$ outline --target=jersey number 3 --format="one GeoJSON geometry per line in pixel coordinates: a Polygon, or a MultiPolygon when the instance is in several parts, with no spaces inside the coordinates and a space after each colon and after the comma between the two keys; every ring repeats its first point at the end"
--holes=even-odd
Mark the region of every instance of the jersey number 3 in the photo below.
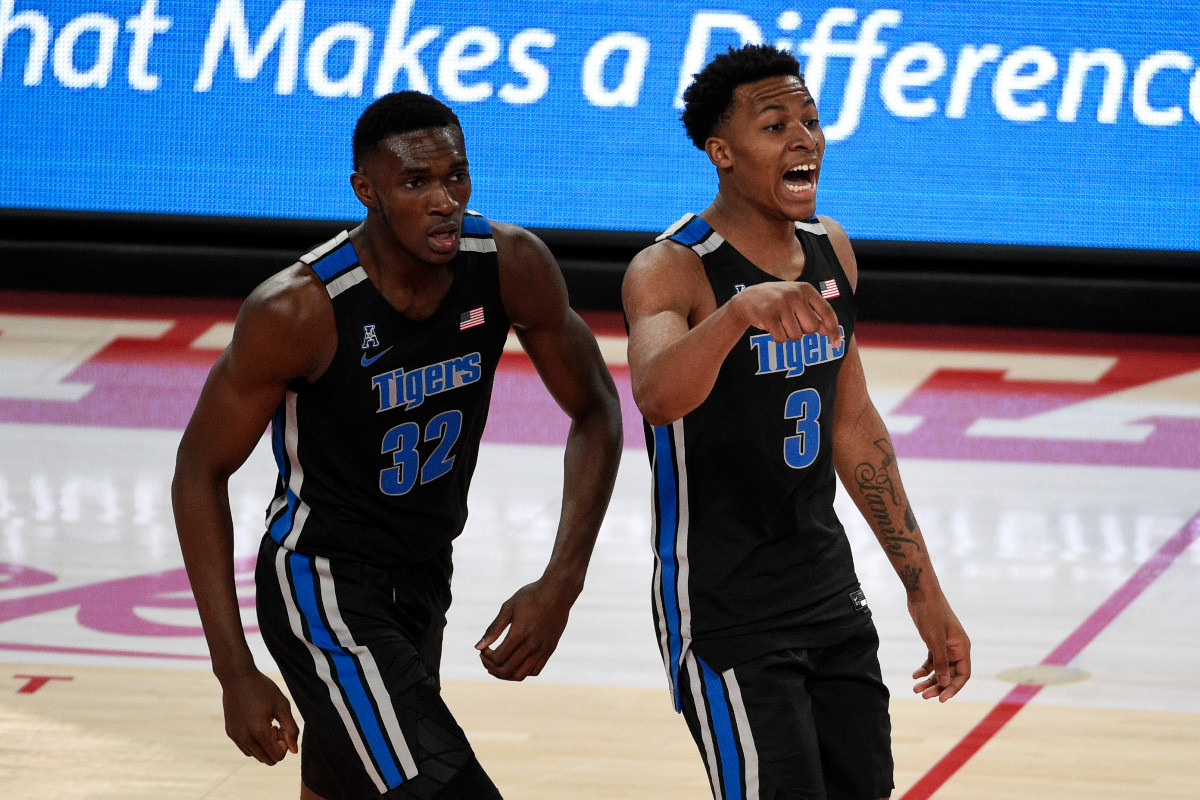
{"type": "Polygon", "coordinates": [[[461,431],[463,414],[457,410],[449,410],[434,416],[426,425],[423,437],[419,423],[407,422],[390,429],[383,438],[381,449],[382,454],[391,453],[394,466],[380,471],[380,489],[384,494],[395,496],[406,494],[415,486],[419,475],[421,484],[428,483],[448,473],[453,466],[454,458],[450,453],[461,431]],[[423,442],[436,442],[436,446],[422,466],[417,446],[423,442]]]}
{"type": "Polygon", "coordinates": [[[820,426],[819,419],[821,407],[820,395],[816,390],[809,388],[796,391],[789,395],[785,404],[785,419],[796,419],[796,435],[785,437],[784,442],[784,459],[788,466],[795,469],[808,468],[815,460],[820,450],[820,426]]]}

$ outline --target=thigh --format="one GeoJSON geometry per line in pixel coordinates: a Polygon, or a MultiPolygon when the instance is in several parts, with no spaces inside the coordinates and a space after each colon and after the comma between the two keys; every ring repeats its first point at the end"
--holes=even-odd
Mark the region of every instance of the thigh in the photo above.
{"type": "Polygon", "coordinates": [[[721,800],[783,800],[825,800],[820,747],[804,677],[808,667],[805,651],[786,651],[761,657],[719,673],[689,651],[680,674],[682,709],[705,764],[714,798],[721,800]]]}
{"type": "Polygon", "coordinates": [[[396,613],[387,574],[357,565],[344,565],[283,550],[264,539],[257,574],[259,619],[263,637],[283,676],[304,720],[301,757],[303,781],[314,791],[330,800],[371,797],[424,798],[439,796],[462,775],[478,783],[475,796],[488,797],[496,791],[478,766],[467,739],[442,700],[437,681],[426,667],[428,642],[416,641],[396,613]]]}
{"type": "Polygon", "coordinates": [[[828,796],[836,800],[876,800],[890,795],[893,788],[893,766],[888,691],[882,679],[878,659],[878,634],[871,623],[849,640],[820,650],[815,670],[808,680],[808,687],[821,746],[822,762],[828,796]]]}

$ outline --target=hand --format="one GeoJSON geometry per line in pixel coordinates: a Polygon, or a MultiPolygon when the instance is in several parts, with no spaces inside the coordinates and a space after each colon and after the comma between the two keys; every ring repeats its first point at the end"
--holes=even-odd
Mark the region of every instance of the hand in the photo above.
{"type": "Polygon", "coordinates": [[[283,759],[288,752],[298,753],[299,728],[292,715],[288,700],[272,680],[256,670],[251,675],[235,682],[222,693],[226,732],[243,753],[267,765],[274,765],[283,759]]]}
{"type": "Polygon", "coordinates": [[[913,691],[926,699],[938,698],[940,702],[945,702],[955,696],[971,676],[970,641],[956,616],[943,596],[939,595],[938,599],[926,600],[909,600],[909,610],[921,636],[928,648],[926,661],[911,675],[916,682],[913,691]]]}
{"type": "Polygon", "coordinates": [[[554,586],[544,578],[523,587],[503,604],[498,614],[476,646],[480,653],[482,663],[490,674],[504,680],[520,681],[527,677],[538,675],[556,648],[567,622],[570,609],[578,593],[554,586]],[[509,630],[503,642],[493,650],[490,646],[499,639],[505,629],[509,630]]]}
{"type": "Polygon", "coordinates": [[[776,342],[800,339],[804,334],[819,332],[829,337],[835,347],[841,344],[841,336],[836,314],[826,299],[810,283],[795,281],[778,281],[758,284],[748,287],[734,297],[739,317],[748,325],[768,332],[776,342]]]}

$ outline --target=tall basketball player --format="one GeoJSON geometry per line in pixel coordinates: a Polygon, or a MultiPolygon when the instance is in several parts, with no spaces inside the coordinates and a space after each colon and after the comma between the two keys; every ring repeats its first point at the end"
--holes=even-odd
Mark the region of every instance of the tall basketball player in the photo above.
{"type": "Polygon", "coordinates": [[[462,128],[450,109],[426,95],[405,91],[380,98],[364,111],[354,130],[352,188],[367,212],[361,225],[316,248],[254,290],[239,313],[231,344],[215,363],[179,448],[173,496],[179,538],[223,697],[227,733],[244,753],[270,765],[297,749],[298,730],[284,694],[256,667],[240,621],[235,589],[227,479],[245,461],[269,424],[279,474],[255,573],[260,629],[305,721],[301,751],[302,799],[348,800],[367,797],[477,799],[500,797],[441,697],[438,676],[443,625],[450,600],[451,544],[465,526],[468,493],[497,366],[508,332],[513,328],[552,394],[573,421],[566,446],[564,495],[558,533],[544,575],[509,598],[477,646],[485,666],[494,676],[512,681],[538,674],[554,650],[579,592],[616,474],[622,438],[618,397],[593,335],[568,305],[565,284],[549,250],[529,232],[467,212],[471,181],[462,128]]]}
{"type": "Polygon", "coordinates": [[[842,525],[834,512],[835,473],[873,530],[907,589],[909,609],[929,656],[914,674],[916,693],[945,701],[955,695],[970,677],[970,642],[941,590],[899,475],[889,435],[869,397],[854,335],[856,263],[847,235],[833,219],[814,216],[824,142],[816,107],[793,56],[768,46],[747,46],[713,58],[686,92],[683,119],[688,134],[716,168],[719,184],[715,200],[699,214],[687,214],[631,262],[623,286],[634,397],[643,415],[654,483],[654,616],[677,710],[681,710],[705,761],[715,798],[875,800],[889,796],[893,785],[888,692],[880,676],[877,634],[842,525]]]}

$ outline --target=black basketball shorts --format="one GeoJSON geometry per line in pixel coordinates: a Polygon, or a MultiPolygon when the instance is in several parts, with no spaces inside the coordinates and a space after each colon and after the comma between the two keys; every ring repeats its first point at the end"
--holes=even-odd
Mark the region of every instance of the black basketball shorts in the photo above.
{"type": "Polygon", "coordinates": [[[261,632],[304,721],[300,769],[306,786],[329,800],[358,800],[362,798],[500,798],[497,789],[479,765],[465,736],[441,697],[438,670],[445,614],[450,602],[450,551],[414,568],[383,569],[367,564],[304,555],[281,548],[269,535],[263,538],[256,569],[257,609],[261,632]]]}
{"type": "Polygon", "coordinates": [[[683,713],[705,763],[714,797],[718,800],[872,800],[890,796],[893,784],[888,691],[882,680],[878,659],[878,634],[871,623],[847,640],[829,647],[783,650],[716,672],[689,649],[679,679],[683,713]]]}

